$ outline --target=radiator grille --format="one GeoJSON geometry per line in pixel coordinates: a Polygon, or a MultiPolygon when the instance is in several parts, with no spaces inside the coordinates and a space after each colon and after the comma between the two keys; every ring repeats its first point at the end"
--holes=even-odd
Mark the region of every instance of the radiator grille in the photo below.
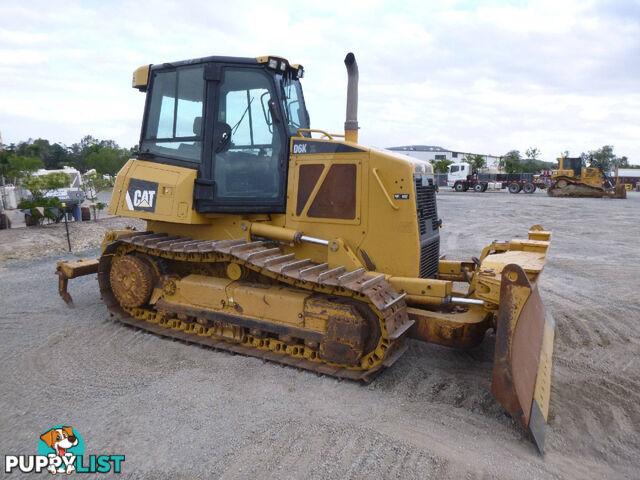
{"type": "Polygon", "coordinates": [[[421,245],[420,266],[420,278],[436,278],[438,273],[439,259],[439,236],[431,241],[421,245]]]}
{"type": "Polygon", "coordinates": [[[425,184],[421,175],[415,175],[415,182],[416,201],[417,213],[417,218],[420,235],[420,265],[419,274],[420,278],[436,278],[438,273],[439,255],[439,220],[437,214],[437,210],[435,188],[432,182],[425,184]]]}
{"type": "Polygon", "coordinates": [[[416,186],[416,196],[419,228],[421,236],[431,232],[432,230],[436,230],[438,225],[435,188],[431,185],[423,186],[421,178],[419,177],[415,180],[416,186]]]}

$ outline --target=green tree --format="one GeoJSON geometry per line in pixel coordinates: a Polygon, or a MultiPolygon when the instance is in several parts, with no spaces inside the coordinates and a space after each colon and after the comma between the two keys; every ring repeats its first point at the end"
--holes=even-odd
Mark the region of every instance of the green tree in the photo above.
{"type": "Polygon", "coordinates": [[[610,145],[605,145],[599,149],[590,151],[587,153],[583,152],[581,156],[584,162],[590,167],[599,168],[605,171],[609,170],[617,165],[617,159],[613,151],[614,147],[610,145]]]}
{"type": "Polygon", "coordinates": [[[58,143],[52,144],[46,139],[39,138],[35,140],[30,139],[25,142],[21,142],[16,145],[9,147],[13,153],[22,156],[36,158],[42,161],[45,169],[56,169],[61,168],[65,165],[71,165],[72,161],[69,150],[66,146],[58,143]]]}
{"type": "Polygon", "coordinates": [[[525,154],[526,158],[521,161],[520,166],[519,172],[524,173],[538,173],[541,169],[553,168],[553,164],[547,163],[549,162],[544,162],[538,159],[541,155],[541,153],[539,149],[535,147],[531,147],[526,150],[525,154]]]}
{"type": "Polygon", "coordinates": [[[41,138],[34,140],[30,138],[25,142],[19,142],[15,149],[15,153],[22,156],[37,158],[42,161],[47,155],[50,146],[48,140],[40,139],[41,138]]]}
{"type": "Polygon", "coordinates": [[[100,149],[99,140],[91,135],[86,135],[77,143],[71,144],[70,151],[71,162],[75,168],[82,172],[87,171],[86,161],[87,157],[92,153],[96,152],[100,149]]]}
{"type": "Polygon", "coordinates": [[[540,160],[528,159],[524,159],[520,164],[520,173],[538,173],[544,169],[552,169],[558,166],[556,162],[545,162],[540,160]]]}
{"type": "Polygon", "coordinates": [[[0,176],[7,178],[9,173],[10,167],[8,159],[13,153],[7,149],[4,145],[0,145],[0,176]]]}
{"type": "Polygon", "coordinates": [[[522,167],[521,162],[522,160],[520,152],[517,150],[513,150],[508,152],[500,158],[499,163],[499,168],[507,173],[517,173],[521,172],[522,167]]]}
{"type": "Polygon", "coordinates": [[[630,166],[628,162],[628,158],[625,156],[623,156],[618,159],[618,161],[617,166],[620,168],[629,168],[630,166]]]}
{"type": "Polygon", "coordinates": [[[32,199],[23,199],[18,206],[27,213],[25,217],[28,226],[41,225],[46,217],[52,220],[56,220],[60,218],[60,203],[58,197],[45,197],[47,192],[68,186],[71,182],[71,176],[63,172],[53,172],[49,174],[38,176],[31,176],[23,180],[23,186],[31,191],[32,199]]]}
{"type": "Polygon", "coordinates": [[[104,209],[104,204],[97,201],[99,192],[107,189],[111,186],[108,180],[104,179],[102,175],[95,171],[91,171],[83,175],[83,183],[82,188],[85,193],[87,199],[92,202],[91,206],[93,211],[94,219],[97,222],[97,210],[101,210],[104,209]]]}
{"type": "Polygon", "coordinates": [[[48,151],[47,155],[43,160],[46,169],[60,169],[67,165],[70,166],[72,165],[72,161],[69,149],[65,146],[56,142],[55,144],[51,145],[48,151]]]}
{"type": "Polygon", "coordinates": [[[8,156],[8,176],[16,180],[30,177],[33,173],[44,166],[43,162],[37,158],[15,154],[8,156]]]}
{"type": "Polygon", "coordinates": [[[540,157],[541,153],[539,149],[535,147],[531,147],[527,149],[525,153],[527,161],[528,160],[538,160],[538,157],[540,157]]]}
{"type": "Polygon", "coordinates": [[[467,154],[464,160],[471,165],[472,172],[473,171],[482,169],[486,167],[486,160],[484,156],[479,154],[467,154]]]}
{"type": "Polygon", "coordinates": [[[557,166],[557,162],[546,162],[539,159],[541,152],[537,147],[531,147],[526,150],[525,154],[525,158],[520,160],[518,172],[521,173],[538,173],[544,169],[552,169],[557,166]]]}
{"type": "Polygon", "coordinates": [[[88,166],[87,161],[88,157],[93,153],[97,153],[104,148],[119,152],[121,156],[124,156],[124,151],[120,149],[116,142],[112,140],[101,140],[90,135],[86,135],[79,142],[72,145],[69,150],[73,166],[82,172],[84,172],[93,167],[88,166]]]}
{"type": "Polygon", "coordinates": [[[86,159],[86,166],[95,170],[99,173],[109,175],[114,177],[126,162],[126,158],[123,154],[121,150],[110,147],[104,147],[89,154],[86,159]]]}
{"type": "Polygon", "coordinates": [[[448,166],[452,164],[454,162],[445,158],[444,159],[432,160],[429,161],[433,165],[435,174],[436,173],[447,173],[448,169],[448,166]]]}
{"type": "Polygon", "coordinates": [[[71,176],[63,172],[53,172],[45,175],[31,176],[23,180],[23,186],[31,191],[32,196],[35,200],[43,198],[49,191],[67,187],[71,183],[72,179],[71,176]]]}

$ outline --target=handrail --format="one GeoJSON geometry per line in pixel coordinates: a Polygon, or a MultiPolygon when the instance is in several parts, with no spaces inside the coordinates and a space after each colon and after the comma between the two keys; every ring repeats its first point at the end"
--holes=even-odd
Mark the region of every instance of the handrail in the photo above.
{"type": "Polygon", "coordinates": [[[391,207],[395,210],[399,210],[398,206],[394,204],[389,194],[384,186],[380,177],[378,173],[378,169],[373,167],[372,172],[378,183],[387,200],[391,207]]]}
{"type": "Polygon", "coordinates": [[[323,130],[317,129],[304,128],[300,128],[296,131],[299,137],[303,137],[302,133],[300,132],[319,133],[323,134],[322,138],[326,137],[330,140],[333,140],[333,137],[339,137],[344,138],[344,134],[330,134],[323,130]]]}

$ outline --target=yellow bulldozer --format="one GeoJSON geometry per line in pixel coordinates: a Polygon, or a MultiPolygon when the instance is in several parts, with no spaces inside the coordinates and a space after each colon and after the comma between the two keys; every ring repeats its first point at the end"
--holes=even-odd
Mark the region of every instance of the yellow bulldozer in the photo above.
{"type": "Polygon", "coordinates": [[[558,170],[551,170],[551,184],[547,190],[548,196],[559,197],[592,197],[599,198],[604,197],[626,199],[626,190],[623,184],[617,184],[605,174],[601,168],[587,167],[583,166],[583,160],[579,157],[572,158],[564,156],[557,159],[558,163],[558,170]]]}
{"type": "Polygon", "coordinates": [[[537,225],[530,228],[527,238],[492,242],[478,256],[463,262],[440,258],[440,230],[432,168],[427,162],[358,144],[357,99],[358,69],[353,53],[345,58],[348,75],[347,114],[344,135],[311,129],[301,85],[304,68],[277,56],[242,58],[217,56],[140,67],[133,75],[133,87],[147,93],[138,154],[119,171],[110,203],[109,214],[147,220],[147,231],[111,231],[105,235],[100,259],[58,263],[59,292],[69,304],[68,279],[97,272],[100,293],[108,308],[123,323],[164,336],[255,357],[330,376],[368,382],[406,352],[408,338],[464,349],[479,345],[488,329],[495,330],[495,358],[492,382],[492,394],[531,435],[542,453],[550,398],[551,367],[555,324],[542,302],[536,284],[546,259],[551,233],[537,225]]]}

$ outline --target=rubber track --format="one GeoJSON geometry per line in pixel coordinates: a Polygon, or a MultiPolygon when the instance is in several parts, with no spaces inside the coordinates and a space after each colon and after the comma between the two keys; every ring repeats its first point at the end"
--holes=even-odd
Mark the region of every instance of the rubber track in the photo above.
{"type": "Polygon", "coordinates": [[[309,370],[325,375],[369,382],[384,368],[394,363],[406,349],[403,337],[414,322],[408,318],[403,295],[398,294],[382,275],[373,278],[362,269],[349,272],[343,267],[329,269],[328,264],[317,264],[309,259],[299,260],[292,254],[283,254],[279,248],[271,248],[265,241],[249,242],[243,239],[215,241],[191,239],[164,233],[158,234],[151,232],[134,232],[130,234],[119,235],[116,241],[107,244],[101,258],[98,276],[102,296],[110,311],[118,316],[121,322],[169,338],[256,357],[301,369],[309,370]],[[275,280],[306,290],[354,298],[369,304],[372,309],[379,317],[381,324],[381,337],[379,346],[386,340],[385,355],[367,370],[304,359],[206,336],[201,336],[147,321],[144,317],[152,314],[149,310],[135,309],[139,314],[132,316],[120,306],[111,291],[109,280],[109,270],[112,257],[122,245],[132,246],[137,251],[178,261],[195,262],[215,262],[234,261],[275,280]]]}

